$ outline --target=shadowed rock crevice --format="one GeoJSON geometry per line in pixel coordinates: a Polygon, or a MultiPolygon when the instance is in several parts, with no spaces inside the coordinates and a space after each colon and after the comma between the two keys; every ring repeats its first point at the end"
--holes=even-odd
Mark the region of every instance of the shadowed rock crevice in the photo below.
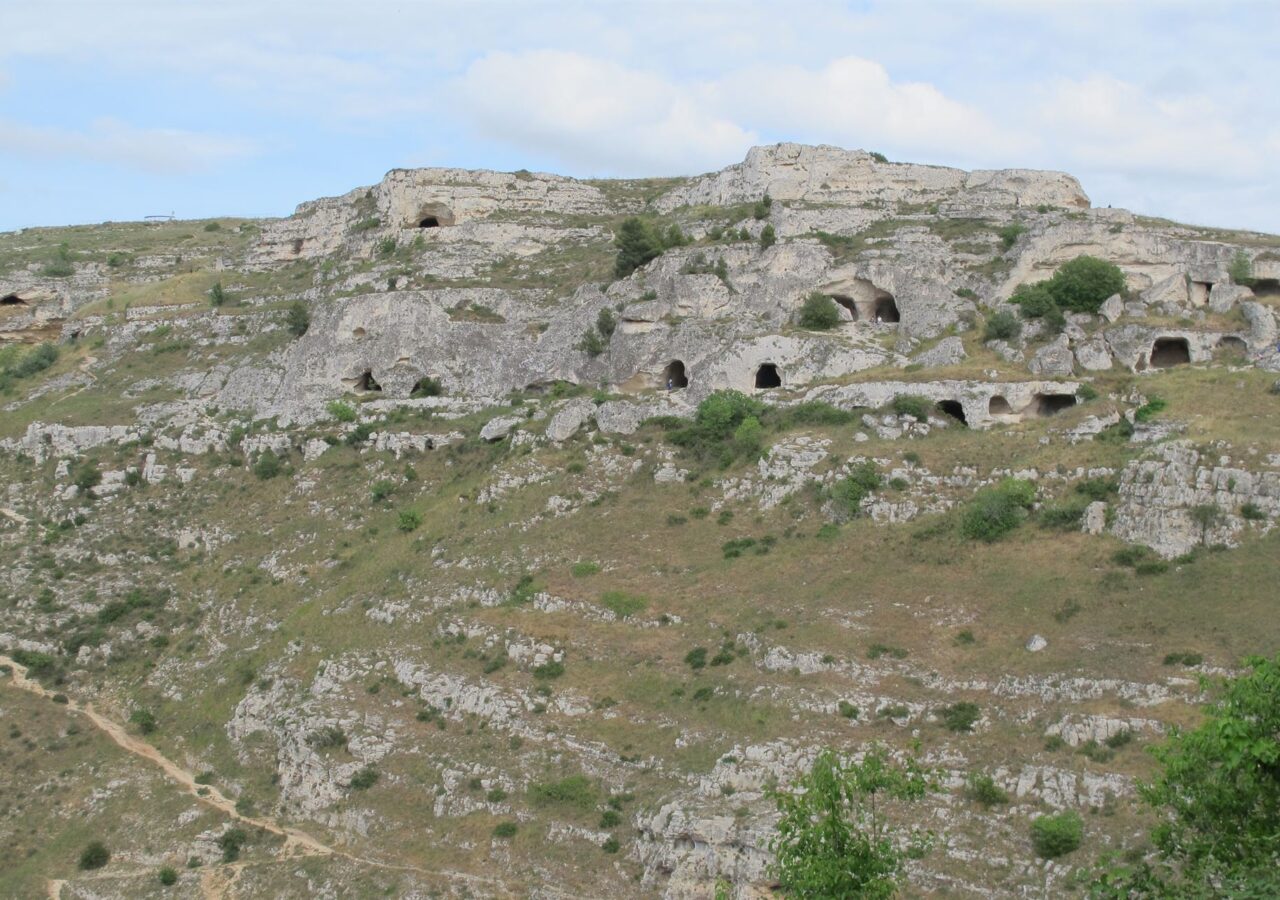
{"type": "Polygon", "coordinates": [[[755,375],[755,381],[754,385],[756,389],[768,389],[781,387],[782,381],[777,366],[771,363],[765,363],[758,368],[755,375]]]}
{"type": "Polygon", "coordinates": [[[1160,338],[1154,342],[1150,356],[1150,365],[1155,368],[1165,368],[1191,363],[1189,343],[1185,338],[1160,338]]]}

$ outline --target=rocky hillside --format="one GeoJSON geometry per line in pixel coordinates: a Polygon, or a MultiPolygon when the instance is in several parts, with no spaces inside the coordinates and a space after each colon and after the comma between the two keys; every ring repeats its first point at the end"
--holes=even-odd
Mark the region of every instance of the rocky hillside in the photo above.
{"type": "Polygon", "coordinates": [[[744,898],[771,895],[772,788],[795,780],[824,746],[855,754],[874,742],[934,767],[940,788],[900,820],[935,832],[933,850],[908,864],[909,896],[1070,897],[1104,852],[1149,853],[1135,784],[1153,770],[1144,746],[1197,718],[1202,676],[1233,671],[1243,656],[1280,647],[1275,585],[1280,491],[1280,237],[1188,227],[1091,204],[1070,175],[1023,170],[959,172],[828,147],[773,145],[720,172],[685,180],[585,181],[525,171],[394,170],[375,186],[302,204],[289,219],[108,224],[0,234],[0,541],[6,561],[0,583],[0,894],[27,897],[605,897],[744,898]],[[1115,293],[1081,309],[1045,301],[1082,255],[1119,267],[1115,293]],[[1082,847],[1050,862],[1033,852],[1028,823],[1061,808],[1085,814],[1082,847]],[[996,534],[974,512],[995,503],[1010,515],[996,534]],[[614,239],[629,233],[644,253],[627,263],[614,239]],[[104,866],[80,855],[96,840],[109,852],[104,866]],[[972,790],[987,775],[1004,798],[972,790]]]}

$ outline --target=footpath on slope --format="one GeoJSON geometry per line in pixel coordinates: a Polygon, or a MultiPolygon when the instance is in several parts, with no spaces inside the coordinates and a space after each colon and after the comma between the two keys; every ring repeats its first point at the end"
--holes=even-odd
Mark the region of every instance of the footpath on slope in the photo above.
{"type": "MultiPolygon", "coordinates": [[[[326,844],[302,830],[283,825],[268,817],[248,816],[237,812],[235,803],[214,786],[198,784],[193,774],[165,756],[154,746],[128,733],[124,726],[98,713],[92,706],[68,698],[64,708],[70,712],[81,714],[125,751],[153,763],[196,800],[217,809],[233,819],[284,838],[280,859],[319,856],[338,857],[360,865],[469,882],[500,889],[508,896],[519,896],[500,879],[449,871],[435,871],[405,864],[389,863],[361,857],[326,844]]],[[[29,676],[27,668],[6,655],[0,654],[0,664],[11,668],[9,684],[48,700],[55,695],[29,676]]],[[[225,890],[231,888],[243,865],[225,867],[231,870],[221,890],[215,890],[205,896],[226,896],[225,890]]],[[[49,900],[59,900],[66,879],[53,879],[48,882],[49,900]]],[[[210,870],[201,881],[207,893],[215,880],[224,877],[210,870]]]]}

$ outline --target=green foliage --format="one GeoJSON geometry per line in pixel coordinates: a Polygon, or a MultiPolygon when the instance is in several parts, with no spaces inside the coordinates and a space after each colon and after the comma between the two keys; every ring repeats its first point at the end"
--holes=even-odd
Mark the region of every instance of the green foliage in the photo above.
{"type": "Polygon", "coordinates": [[[884,656],[888,656],[894,659],[905,659],[908,655],[908,651],[904,648],[889,645],[879,642],[874,642],[868,647],[867,654],[867,658],[871,660],[877,660],[884,656]]]}
{"type": "Polygon", "coordinates": [[[411,392],[410,397],[416,399],[431,397],[441,396],[444,391],[443,384],[438,380],[430,376],[425,376],[415,383],[411,392]]]}
{"type": "Polygon", "coordinates": [[[295,301],[289,305],[286,315],[286,326],[290,333],[297,337],[303,336],[310,327],[310,314],[306,305],[300,301],[295,301]]]}
{"type": "Polygon", "coordinates": [[[1266,512],[1256,504],[1251,502],[1247,502],[1240,507],[1240,516],[1244,519],[1250,521],[1262,521],[1266,520],[1267,516],[1266,512]]]}
{"type": "Polygon", "coordinates": [[[171,886],[177,883],[178,877],[177,871],[172,866],[164,866],[159,869],[157,873],[157,877],[160,884],[164,886],[171,886]]]}
{"type": "Polygon", "coordinates": [[[377,247],[379,255],[384,258],[392,256],[397,251],[397,243],[395,237],[386,237],[378,243],[377,247]]]}
{"type": "Polygon", "coordinates": [[[492,832],[493,837],[501,839],[509,839],[513,837],[518,833],[519,827],[517,823],[513,821],[504,821],[495,826],[492,832]]]}
{"type": "Polygon", "coordinates": [[[766,193],[763,198],[755,203],[752,213],[754,219],[759,220],[764,220],[769,216],[773,202],[771,197],[766,193]]]}
{"type": "Polygon", "coordinates": [[[590,576],[599,573],[601,569],[600,565],[594,562],[585,561],[574,564],[571,569],[571,575],[575,578],[581,578],[590,576]]]}
{"type": "Polygon", "coordinates": [[[615,277],[624,278],[653,259],[659,256],[664,251],[663,242],[653,226],[638,217],[630,217],[623,221],[615,238],[615,245],[618,249],[614,270],[615,277]]]}
{"type": "Polygon", "coordinates": [[[891,408],[895,414],[913,418],[919,422],[926,422],[933,403],[926,397],[915,395],[897,395],[892,402],[891,408]]]}
{"type": "Polygon", "coordinates": [[[416,530],[422,525],[422,515],[418,512],[414,510],[403,510],[398,513],[397,524],[397,528],[402,532],[411,532],[416,530]]]}
{"type": "Polygon", "coordinates": [[[568,808],[584,812],[589,811],[596,807],[598,799],[598,791],[594,784],[584,775],[578,774],[565,777],[556,781],[531,784],[528,790],[530,801],[536,806],[542,807],[555,806],[568,808]]]}
{"type": "Polygon", "coordinates": [[[1232,282],[1239,285],[1252,286],[1255,282],[1251,258],[1242,250],[1237,250],[1228,266],[1228,273],[1232,282]]]}
{"type": "Polygon", "coordinates": [[[762,250],[767,250],[777,242],[777,238],[775,230],[770,223],[762,229],[759,240],[760,246],[762,250]]]}
{"type": "Polygon", "coordinates": [[[386,500],[394,491],[396,486],[394,481],[386,479],[380,479],[373,484],[371,488],[371,500],[376,503],[386,500]]]}
{"type": "Polygon", "coordinates": [[[252,468],[253,475],[262,480],[269,480],[279,475],[282,470],[281,461],[275,453],[270,451],[263,451],[257,458],[252,468]]]}
{"type": "Polygon", "coordinates": [[[771,847],[777,857],[772,872],[789,896],[808,898],[890,898],[896,893],[906,857],[922,855],[928,844],[928,836],[914,831],[901,842],[884,815],[885,801],[907,802],[922,799],[931,786],[924,770],[911,758],[903,766],[893,762],[882,748],[872,745],[861,762],[843,762],[830,749],[820,752],[811,771],[789,789],[774,793],[781,817],[771,847]]]}
{"type": "Polygon", "coordinates": [[[239,858],[241,850],[249,837],[248,833],[240,827],[232,827],[227,830],[215,841],[222,851],[222,862],[227,863],[234,862],[239,858]]]}
{"type": "Polygon", "coordinates": [[[140,708],[133,711],[130,717],[129,721],[136,726],[141,734],[148,735],[156,731],[158,725],[157,720],[153,712],[148,709],[140,708]]]}
{"type": "Polygon", "coordinates": [[[619,840],[614,836],[609,836],[601,845],[601,849],[607,854],[615,854],[619,852],[621,846],[619,840]]]}
{"type": "Polygon", "coordinates": [[[701,459],[716,458],[722,467],[726,467],[742,455],[754,457],[760,452],[763,439],[763,429],[760,420],[765,411],[765,405],[737,391],[720,391],[710,395],[700,403],[693,422],[689,424],[677,424],[674,431],[669,433],[669,440],[701,459]]]}
{"type": "Polygon", "coordinates": [[[1067,499],[1058,503],[1046,505],[1039,511],[1038,518],[1040,524],[1044,527],[1067,531],[1079,529],[1085,510],[1090,501],[1086,497],[1067,499]]]}
{"type": "Polygon", "coordinates": [[[621,618],[628,618],[644,610],[649,603],[646,598],[619,591],[608,591],[601,596],[601,603],[621,618]]]}
{"type": "Polygon", "coordinates": [[[1203,657],[1201,654],[1192,652],[1174,652],[1166,655],[1163,659],[1163,664],[1167,666],[1180,664],[1186,666],[1199,666],[1203,661],[1203,657]]]}
{"type": "Polygon", "coordinates": [[[881,152],[872,151],[869,154],[873,160],[879,163],[888,163],[887,157],[881,152]]]}
{"type": "Polygon", "coordinates": [[[78,858],[78,867],[82,870],[94,870],[106,866],[110,859],[110,852],[103,842],[95,840],[86,845],[78,858]]]}
{"type": "Polygon", "coordinates": [[[211,306],[216,307],[220,307],[226,304],[228,298],[221,282],[220,280],[212,286],[208,292],[211,306]]]}
{"type": "Polygon", "coordinates": [[[1020,284],[1015,289],[1010,299],[1010,303],[1018,305],[1022,317],[1030,319],[1041,318],[1058,308],[1046,281],[1030,284],[1020,284]]]}
{"type": "Polygon", "coordinates": [[[342,401],[332,401],[327,404],[326,410],[333,418],[340,423],[348,423],[356,421],[357,416],[357,412],[354,406],[349,403],[342,401]]]}
{"type": "Polygon", "coordinates": [[[840,508],[846,515],[853,517],[859,514],[862,501],[868,494],[881,486],[882,479],[873,462],[867,460],[855,465],[850,474],[836,483],[832,490],[832,496],[840,508]]]}
{"type": "Polygon", "coordinates": [[[381,220],[376,216],[363,219],[352,226],[352,232],[361,233],[373,230],[381,226],[381,220]]]}
{"type": "Polygon", "coordinates": [[[534,667],[531,672],[535,679],[542,681],[548,681],[561,677],[565,671],[564,664],[558,661],[552,660],[534,667]]]}
{"type": "Polygon", "coordinates": [[[1075,811],[1066,811],[1058,814],[1040,816],[1033,821],[1031,827],[1031,838],[1034,849],[1038,856],[1048,859],[1056,858],[1071,852],[1080,846],[1083,836],[1083,822],[1075,811]]]}
{"type": "Polygon", "coordinates": [[[1147,402],[1137,408],[1134,413],[1134,421],[1141,423],[1145,423],[1150,421],[1167,408],[1167,402],[1163,399],[1157,396],[1151,396],[1147,402]]]}
{"type": "Polygon", "coordinates": [[[970,733],[981,715],[979,707],[975,704],[970,702],[957,702],[941,709],[938,714],[944,726],[949,730],[956,733],[970,733]]]}
{"type": "Polygon", "coordinates": [[[965,793],[968,798],[986,808],[1009,803],[1009,794],[998,786],[990,775],[979,773],[971,773],[966,782],[965,793]]]}
{"type": "Polygon", "coordinates": [[[355,790],[366,790],[370,788],[379,780],[380,776],[379,772],[372,766],[365,766],[352,775],[350,782],[350,787],[355,790]]]}
{"type": "Polygon", "coordinates": [[[969,539],[993,542],[1002,538],[1014,530],[1026,518],[1035,498],[1035,486],[1029,481],[1009,478],[994,486],[981,490],[963,511],[960,522],[960,529],[963,536],[969,539]]]}
{"type": "Polygon", "coordinates": [[[617,326],[617,322],[616,318],[608,308],[601,308],[597,315],[596,328],[603,339],[607,342],[612,336],[616,330],[617,326]]]}
{"type": "Polygon", "coordinates": [[[317,750],[334,749],[346,750],[348,745],[348,738],[342,728],[336,725],[329,725],[311,732],[307,737],[307,743],[317,750]]]}
{"type": "Polygon", "coordinates": [[[812,292],[806,298],[801,307],[798,317],[798,322],[800,326],[807,329],[823,331],[832,329],[840,323],[840,315],[837,305],[831,297],[820,292],[812,292]]]}
{"type": "Polygon", "coordinates": [[[1001,240],[1003,249],[1007,251],[1012,248],[1022,234],[1026,232],[1026,227],[1019,223],[1012,223],[1001,228],[997,232],[1001,240]]]}
{"type": "Polygon", "coordinates": [[[1076,390],[1076,397],[1081,402],[1088,402],[1097,399],[1099,395],[1097,390],[1091,385],[1087,384],[1083,384],[1076,390]]]}
{"type": "Polygon", "coordinates": [[[1187,513],[1192,522],[1200,528],[1202,545],[1206,543],[1209,530],[1221,524],[1225,518],[1225,514],[1221,508],[1215,504],[1209,503],[1194,506],[1188,509],[1187,513]]]}
{"type": "Polygon", "coordinates": [[[42,652],[16,648],[10,652],[10,656],[18,664],[26,668],[30,675],[38,679],[42,679],[53,675],[57,669],[57,661],[52,655],[42,652]]]}
{"type": "Polygon", "coordinates": [[[837,704],[837,711],[841,717],[851,720],[856,720],[860,714],[860,709],[855,705],[841,698],[837,704]]]}
{"type": "Polygon", "coordinates": [[[706,666],[708,652],[706,647],[698,647],[689,651],[684,658],[684,662],[690,666],[695,671],[702,669],[706,666]]]}
{"type": "Polygon", "coordinates": [[[54,258],[41,268],[41,274],[47,277],[71,277],[75,271],[71,259],[69,247],[64,241],[56,250],[54,258]]]}
{"type": "Polygon", "coordinates": [[[0,351],[0,390],[7,389],[13,381],[33,376],[51,367],[58,360],[59,352],[57,346],[51,343],[42,343],[28,350],[16,345],[11,345],[0,351]]]}
{"type": "Polygon", "coordinates": [[[1002,310],[991,315],[986,321],[983,341],[1002,340],[1008,341],[1017,339],[1021,333],[1023,327],[1017,317],[1010,312],[1002,310]]]}
{"type": "Polygon", "coordinates": [[[91,460],[86,460],[77,467],[72,477],[72,482],[83,494],[102,483],[102,475],[96,463],[91,460]]]}
{"type": "Polygon", "coordinates": [[[1020,305],[1024,316],[1030,318],[1046,317],[1055,320],[1059,317],[1052,314],[1063,310],[1090,313],[1096,313],[1104,301],[1114,294],[1125,292],[1125,279],[1120,269],[1112,263],[1089,256],[1083,255],[1062,265],[1049,280],[1032,285],[1019,285],[1010,301],[1020,305]]]}

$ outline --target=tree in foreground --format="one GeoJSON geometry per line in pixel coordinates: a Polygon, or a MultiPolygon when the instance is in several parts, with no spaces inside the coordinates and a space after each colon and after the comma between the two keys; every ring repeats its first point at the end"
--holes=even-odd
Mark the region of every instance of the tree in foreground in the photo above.
{"type": "Polygon", "coordinates": [[[1157,863],[1113,864],[1103,870],[1090,889],[1093,898],[1151,897],[1187,898],[1209,896],[1259,898],[1280,896],[1280,653],[1272,658],[1252,657],[1244,660],[1249,671],[1220,685],[1219,698],[1207,708],[1205,722],[1190,732],[1174,732],[1167,741],[1152,751],[1163,767],[1157,778],[1139,788],[1142,797],[1162,818],[1150,835],[1159,857],[1157,863]]]}
{"type": "Polygon", "coordinates": [[[917,856],[927,849],[931,835],[914,829],[903,843],[885,816],[887,804],[921,799],[934,787],[927,771],[912,759],[901,765],[891,760],[883,748],[872,745],[861,761],[844,761],[831,750],[821,751],[810,772],[800,778],[790,789],[777,792],[776,799],[781,816],[771,848],[776,856],[773,873],[788,896],[798,898],[888,898],[897,891],[906,856],[917,856]]]}

